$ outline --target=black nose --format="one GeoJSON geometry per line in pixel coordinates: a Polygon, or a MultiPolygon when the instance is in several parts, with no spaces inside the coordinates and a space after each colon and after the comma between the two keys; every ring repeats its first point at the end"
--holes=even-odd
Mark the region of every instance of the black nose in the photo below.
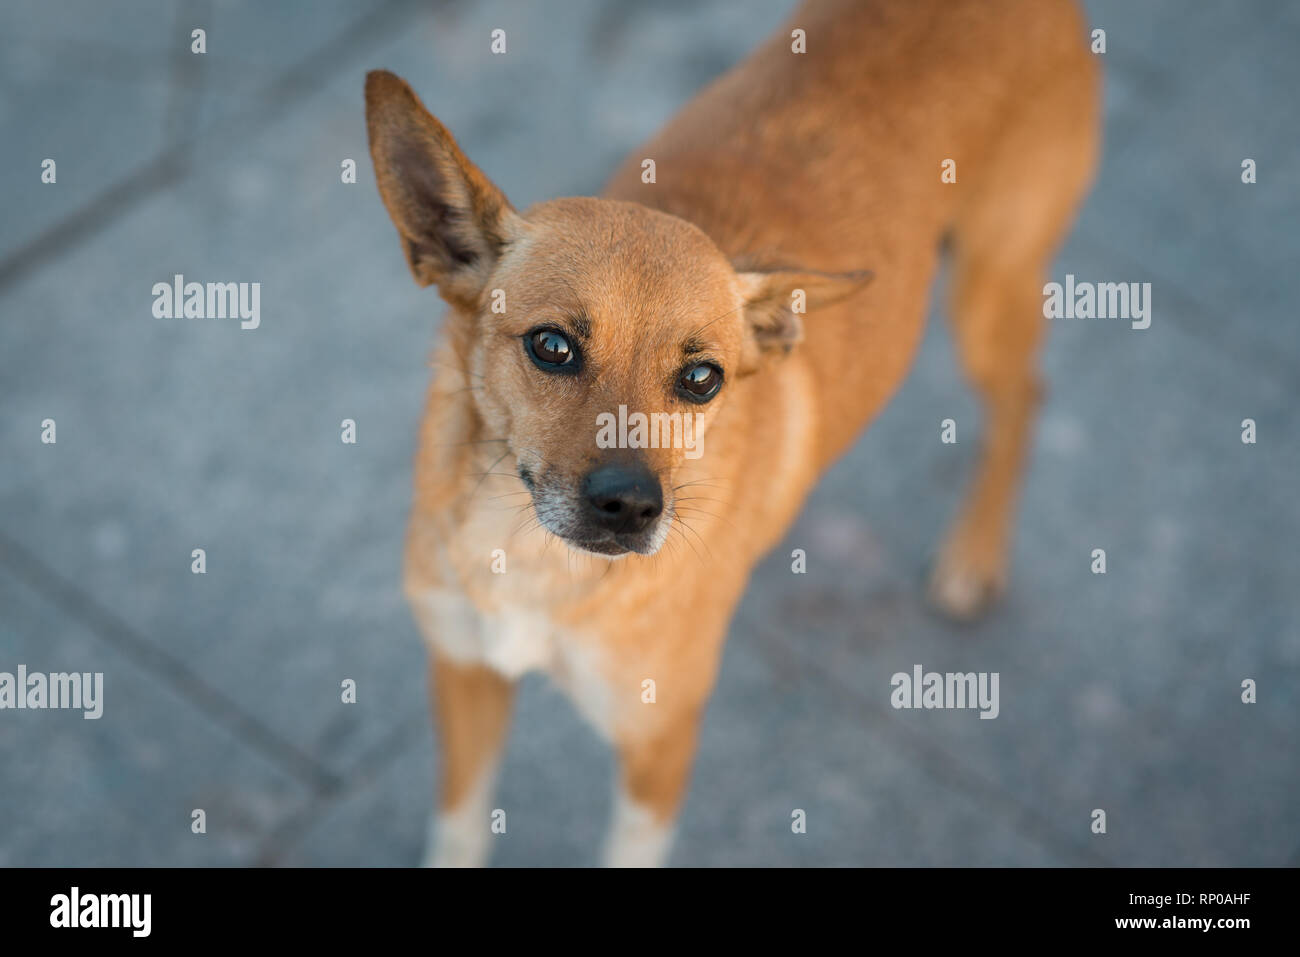
{"type": "Polygon", "coordinates": [[[640,532],[650,525],[662,512],[663,502],[661,487],[656,477],[644,466],[605,466],[592,471],[582,482],[588,520],[601,527],[620,533],[640,532]]]}

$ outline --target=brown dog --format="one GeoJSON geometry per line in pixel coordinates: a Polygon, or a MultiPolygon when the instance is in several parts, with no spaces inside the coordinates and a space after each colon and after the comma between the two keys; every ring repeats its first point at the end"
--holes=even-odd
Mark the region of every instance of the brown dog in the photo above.
{"type": "Polygon", "coordinates": [[[664,859],[729,622],[755,563],[782,537],[817,479],[901,384],[919,341],[942,240],[952,239],[954,324],[962,365],[987,407],[987,434],[972,493],[940,553],[930,588],[938,604],[956,616],[973,616],[1004,585],[1009,523],[1039,390],[1035,367],[1047,266],[1093,172],[1097,142],[1097,74],[1075,6],[1064,0],[828,0],[809,3],[745,62],[707,88],[616,174],[602,199],[555,199],[518,214],[399,77],[374,71],[366,82],[367,123],[378,185],[418,284],[436,284],[449,306],[420,439],[406,561],[406,591],[430,650],[433,693],[443,756],[441,812],[431,833],[434,863],[478,864],[487,856],[496,765],[506,732],[514,680],[527,669],[546,669],[618,751],[623,771],[607,862],[638,865],[664,859]]]}

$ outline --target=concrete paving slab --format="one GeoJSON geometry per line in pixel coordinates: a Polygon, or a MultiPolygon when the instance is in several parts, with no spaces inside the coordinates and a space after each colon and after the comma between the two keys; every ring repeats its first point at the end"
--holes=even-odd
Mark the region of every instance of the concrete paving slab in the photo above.
{"type": "Polygon", "coordinates": [[[0,670],[14,676],[21,664],[31,673],[102,673],[100,718],[85,719],[83,710],[0,710],[0,763],[3,768],[3,811],[0,815],[0,866],[204,866],[248,864],[282,815],[300,801],[306,785],[196,707],[186,696],[0,567],[0,670]],[[205,811],[206,834],[193,833],[194,809],[205,811]]]}

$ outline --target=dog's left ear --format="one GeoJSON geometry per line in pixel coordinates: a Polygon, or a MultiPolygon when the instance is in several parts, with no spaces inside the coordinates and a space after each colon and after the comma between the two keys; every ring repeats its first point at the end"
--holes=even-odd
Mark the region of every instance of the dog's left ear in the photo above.
{"type": "Polygon", "coordinates": [[[855,293],[873,278],[872,272],[827,273],[805,270],[780,269],[759,271],[738,271],[737,275],[746,304],[747,335],[740,370],[742,374],[757,370],[764,355],[788,353],[803,337],[802,314],[836,303],[855,293]]]}
{"type": "Polygon", "coordinates": [[[502,192],[464,155],[447,129],[429,113],[408,85],[400,78],[383,70],[368,73],[365,86],[366,114],[371,153],[381,196],[401,237],[403,249],[417,283],[423,286],[436,283],[447,301],[472,308],[478,300],[504,246],[525,227],[502,192]]]}

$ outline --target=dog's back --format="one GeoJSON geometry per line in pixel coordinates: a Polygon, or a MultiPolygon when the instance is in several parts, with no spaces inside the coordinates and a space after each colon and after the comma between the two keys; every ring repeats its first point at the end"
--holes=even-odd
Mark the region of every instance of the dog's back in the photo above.
{"type": "Polygon", "coordinates": [[[975,613],[1002,587],[1009,519],[1039,388],[1033,365],[1043,329],[1041,292],[1049,263],[1094,173],[1099,138],[1099,72],[1074,0],[809,0],[754,54],[702,92],[616,172],[605,194],[665,210],[699,225],[733,260],[838,271],[870,269],[876,277],[863,294],[806,318],[803,343],[758,391],[776,406],[807,382],[815,397],[814,467],[821,469],[848,446],[901,383],[919,345],[941,241],[948,236],[954,249],[952,319],[962,366],[990,413],[984,457],[965,513],[958,520],[935,572],[937,601],[959,617],[975,613]],[[655,183],[640,179],[645,157],[656,162],[655,183]]]}
{"type": "MultiPolygon", "coordinates": [[[[611,182],[605,194],[660,208],[698,223],[728,253],[803,259],[830,270],[863,268],[863,252],[889,253],[908,242],[899,231],[938,232],[949,226],[965,194],[982,188],[1024,126],[1038,139],[1059,135],[1081,145],[1095,133],[1097,71],[1073,0],[810,0],[746,60],[700,93],[663,130],[630,157],[611,182]],[[654,158],[659,173],[653,185],[641,181],[642,159],[654,158]],[[956,183],[941,182],[941,162],[951,159],[956,165],[956,183]]],[[[1086,169],[1094,158],[1087,148],[1078,159],[1086,169]]],[[[1012,164],[1027,173],[1028,156],[1012,164]]],[[[1058,178],[1069,180],[1070,170],[1057,170],[1058,178]]]]}

